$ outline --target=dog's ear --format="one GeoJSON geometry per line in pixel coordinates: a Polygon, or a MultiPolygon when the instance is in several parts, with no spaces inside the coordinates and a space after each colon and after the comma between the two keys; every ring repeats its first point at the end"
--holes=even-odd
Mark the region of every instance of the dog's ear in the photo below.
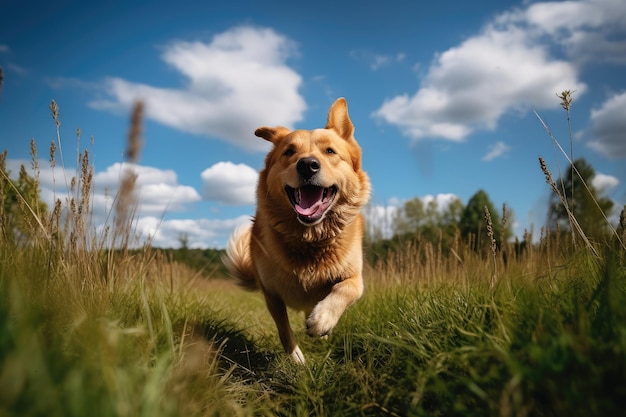
{"type": "Polygon", "coordinates": [[[260,127],[254,132],[257,137],[260,137],[275,144],[279,140],[288,135],[291,132],[288,128],[281,126],[273,128],[274,127],[260,127]]]}
{"type": "Polygon", "coordinates": [[[329,111],[326,129],[333,129],[345,140],[353,142],[353,146],[350,147],[350,154],[352,161],[354,170],[358,172],[361,168],[361,151],[353,136],[354,134],[354,127],[349,117],[346,99],[342,97],[336,100],[331,107],[329,111]]]}
{"type": "Polygon", "coordinates": [[[354,127],[349,117],[346,99],[342,97],[337,99],[332,105],[329,111],[326,129],[333,129],[343,138],[347,140],[352,139],[354,132],[354,127]]]}

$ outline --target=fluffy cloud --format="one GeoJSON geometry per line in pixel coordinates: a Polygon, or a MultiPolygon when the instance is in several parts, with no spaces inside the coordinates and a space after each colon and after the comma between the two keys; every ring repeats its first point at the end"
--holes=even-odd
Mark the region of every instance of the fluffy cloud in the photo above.
{"type": "Polygon", "coordinates": [[[618,178],[610,175],[600,173],[596,173],[596,174],[592,180],[592,184],[595,189],[601,192],[608,192],[612,190],[618,186],[620,182],[618,178]]]}
{"type": "Polygon", "coordinates": [[[482,157],[482,161],[490,161],[506,154],[510,151],[511,147],[507,145],[501,141],[499,141],[489,147],[487,153],[482,157]]]}
{"type": "Polygon", "coordinates": [[[201,197],[193,187],[178,184],[177,175],[173,170],[164,170],[152,167],[129,164],[115,163],[104,171],[95,173],[93,180],[94,186],[94,211],[107,211],[111,209],[113,203],[113,199],[117,192],[120,181],[126,169],[131,169],[136,175],[135,192],[139,202],[138,215],[147,215],[152,214],[161,215],[167,212],[175,212],[184,211],[186,204],[200,201],[201,197]]]}
{"type": "Polygon", "coordinates": [[[591,134],[593,138],[588,146],[610,158],[626,158],[626,142],[625,138],[626,126],[626,92],[621,94],[613,96],[603,103],[600,108],[592,110],[590,118],[591,124],[591,134]]]}
{"type": "Polygon", "coordinates": [[[150,241],[152,246],[174,248],[180,245],[180,237],[184,235],[188,240],[188,246],[191,248],[205,248],[209,247],[220,248],[225,246],[225,242],[236,227],[243,224],[249,223],[251,220],[249,216],[241,216],[231,219],[179,219],[165,220],[151,216],[138,218],[136,225],[138,245],[146,241],[150,241]]]}
{"type": "Polygon", "coordinates": [[[579,0],[581,1],[543,2],[531,4],[527,9],[515,11],[501,16],[503,20],[528,24],[530,29],[535,29],[539,35],[547,34],[552,40],[561,45],[568,57],[576,62],[581,63],[592,61],[602,61],[618,63],[626,63],[626,9],[622,0],[579,0]]]}
{"type": "MultiPolygon", "coordinates": [[[[547,23],[550,19],[540,20],[549,12],[534,8],[535,4],[526,9],[500,15],[486,25],[480,33],[437,55],[428,70],[417,92],[412,95],[405,94],[385,100],[382,106],[373,113],[374,117],[399,127],[404,135],[414,140],[437,138],[460,142],[477,129],[494,129],[499,119],[507,112],[525,110],[530,107],[539,108],[553,108],[559,106],[554,94],[566,89],[576,90],[578,95],[585,92],[587,86],[578,79],[577,68],[574,64],[551,56],[551,47],[555,41],[571,47],[562,37],[562,31],[550,32],[547,23]]],[[[587,27],[582,24],[578,28],[587,27]]]]}
{"type": "Polygon", "coordinates": [[[447,210],[450,204],[454,201],[460,198],[454,194],[450,193],[441,193],[436,195],[426,195],[420,198],[420,199],[426,207],[431,201],[435,201],[439,212],[443,212],[447,210]]]}
{"type": "MultiPolygon", "coordinates": [[[[94,173],[92,181],[92,195],[91,204],[95,223],[103,222],[113,208],[120,181],[126,169],[132,169],[136,175],[135,192],[139,203],[137,216],[153,215],[161,215],[168,212],[179,212],[184,211],[187,204],[202,200],[199,194],[193,187],[178,184],[177,176],[174,171],[139,165],[116,163],[102,171],[94,173]]],[[[60,199],[64,204],[70,195],[75,196],[75,192],[70,192],[72,179],[78,176],[75,169],[58,167],[51,168],[48,161],[39,159],[39,179],[42,198],[49,207],[53,206],[56,199],[60,199]]],[[[11,172],[13,177],[17,176],[21,165],[27,167],[29,175],[33,175],[30,160],[10,159],[7,163],[7,167],[11,172]]]]}
{"type": "Polygon", "coordinates": [[[294,42],[270,29],[241,26],[214,36],[211,42],[175,42],[166,47],[161,58],[185,77],[187,81],[183,88],[165,88],[136,83],[113,77],[106,80],[106,86],[110,99],[92,101],[91,106],[95,108],[116,111],[128,109],[138,98],[145,102],[147,116],[160,123],[186,132],[223,139],[247,150],[267,150],[267,143],[253,138],[254,129],[262,125],[284,125],[289,127],[302,119],[307,105],[298,90],[302,82],[301,76],[285,64],[296,52],[294,42]]]}
{"type": "Polygon", "coordinates": [[[255,203],[255,193],[258,176],[257,171],[250,167],[244,164],[235,164],[231,162],[218,162],[202,172],[201,176],[203,183],[203,195],[206,200],[211,200],[220,202],[227,205],[250,205],[255,203]]]}
{"type": "Polygon", "coordinates": [[[366,233],[372,237],[380,237],[386,239],[393,237],[393,224],[398,209],[397,202],[394,201],[387,205],[370,204],[364,208],[363,213],[365,218],[366,228],[366,233]]]}

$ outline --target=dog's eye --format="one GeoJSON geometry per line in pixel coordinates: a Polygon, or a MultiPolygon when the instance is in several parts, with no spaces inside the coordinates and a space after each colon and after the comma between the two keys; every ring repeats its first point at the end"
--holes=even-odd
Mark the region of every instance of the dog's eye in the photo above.
{"type": "Polygon", "coordinates": [[[294,155],[295,152],[293,148],[287,148],[283,153],[283,155],[288,157],[294,155]]]}
{"type": "Polygon", "coordinates": [[[336,154],[335,150],[329,147],[329,148],[326,149],[326,153],[329,154],[336,154]]]}

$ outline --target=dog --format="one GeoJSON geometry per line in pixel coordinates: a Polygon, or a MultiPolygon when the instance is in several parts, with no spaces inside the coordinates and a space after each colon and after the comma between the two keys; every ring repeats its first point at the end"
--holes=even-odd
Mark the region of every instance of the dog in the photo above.
{"type": "Polygon", "coordinates": [[[309,336],[325,336],[331,333],[344,311],[362,295],[364,287],[362,276],[363,257],[362,248],[364,221],[361,209],[369,201],[370,191],[369,178],[361,166],[361,149],[354,137],[354,127],[348,113],[346,99],[338,98],[330,108],[325,129],[291,131],[285,127],[259,127],[254,134],[272,143],[272,147],[265,159],[265,164],[259,175],[257,190],[257,208],[252,224],[238,228],[230,238],[223,261],[232,276],[238,280],[239,285],[248,290],[261,290],[285,351],[296,363],[305,364],[305,358],[297,343],[287,315],[287,307],[304,312],[306,319],[306,331],[309,336]]]}

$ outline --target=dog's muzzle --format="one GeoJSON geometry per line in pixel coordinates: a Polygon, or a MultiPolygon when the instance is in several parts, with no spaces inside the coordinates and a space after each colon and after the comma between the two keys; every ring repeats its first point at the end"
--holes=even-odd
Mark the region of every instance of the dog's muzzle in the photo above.
{"type": "Polygon", "coordinates": [[[306,157],[299,160],[296,165],[296,169],[303,183],[300,187],[294,188],[288,185],[285,186],[285,190],[289,199],[297,214],[299,221],[306,225],[312,225],[320,221],[331,206],[337,193],[337,187],[334,185],[330,187],[323,187],[315,183],[315,175],[319,173],[321,169],[321,163],[317,158],[311,157],[306,157]]]}

